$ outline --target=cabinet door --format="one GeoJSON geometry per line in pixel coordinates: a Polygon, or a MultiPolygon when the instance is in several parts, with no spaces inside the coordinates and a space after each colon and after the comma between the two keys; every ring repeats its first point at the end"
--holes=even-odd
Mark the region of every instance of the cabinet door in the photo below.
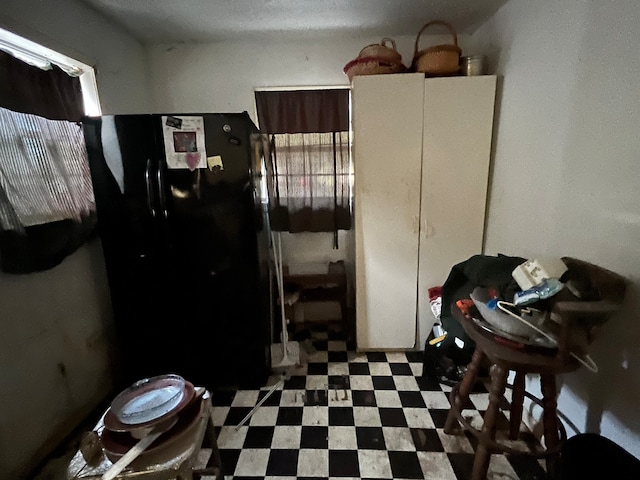
{"type": "MultiPolygon", "coordinates": [[[[442,286],[453,266],[473,255],[482,253],[488,176],[490,156],[496,80],[495,76],[472,77],[434,78],[425,80],[423,156],[418,301],[419,323],[419,345],[423,346],[435,320],[430,310],[428,289],[433,286],[442,286]]],[[[442,304],[443,309],[450,307],[442,304]]]]}
{"type": "Polygon", "coordinates": [[[356,258],[356,308],[357,346],[359,350],[412,348],[415,343],[419,220],[424,78],[422,74],[360,76],[354,79],[352,94],[354,139],[356,258]]]}

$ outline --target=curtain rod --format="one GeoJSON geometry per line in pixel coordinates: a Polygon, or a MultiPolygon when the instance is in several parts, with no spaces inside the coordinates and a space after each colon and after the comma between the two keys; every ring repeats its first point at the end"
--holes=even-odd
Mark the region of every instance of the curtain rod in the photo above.
{"type": "Polygon", "coordinates": [[[37,43],[13,33],[7,30],[0,28],[0,49],[25,62],[42,69],[49,69],[48,65],[52,64],[57,66],[67,73],[73,76],[78,76],[93,68],[92,67],[37,43]]]}
{"type": "Polygon", "coordinates": [[[350,89],[350,85],[305,85],[303,86],[284,86],[262,87],[256,87],[253,89],[255,92],[264,91],[285,91],[308,90],[320,90],[343,89],[350,89]]]}

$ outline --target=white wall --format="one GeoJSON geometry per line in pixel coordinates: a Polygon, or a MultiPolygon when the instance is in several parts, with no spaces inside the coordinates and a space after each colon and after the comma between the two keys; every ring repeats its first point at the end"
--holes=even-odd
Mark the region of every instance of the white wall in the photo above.
{"type": "MultiPolygon", "coordinates": [[[[365,45],[381,42],[379,38],[332,38],[309,40],[310,39],[264,42],[227,42],[200,44],[166,44],[149,46],[150,68],[153,90],[153,106],[155,111],[248,111],[255,120],[255,111],[253,89],[257,87],[284,86],[348,85],[348,80],[343,71],[345,64],[356,57],[365,45]]],[[[394,37],[405,64],[412,62],[414,37],[394,37]]],[[[450,37],[423,37],[421,47],[437,43],[450,42],[450,37]]],[[[467,36],[460,36],[459,42],[464,47],[467,36]]]]}
{"type": "Polygon", "coordinates": [[[637,182],[640,177],[640,137],[637,132],[640,121],[640,58],[637,49],[640,44],[640,3],[631,0],[611,2],[592,0],[573,2],[512,0],[473,35],[474,50],[489,55],[491,67],[504,78],[498,101],[495,151],[486,238],[486,254],[504,253],[531,257],[548,255],[577,257],[600,265],[626,276],[631,282],[624,311],[609,322],[593,346],[592,354],[601,369],[597,375],[584,371],[565,375],[558,407],[579,430],[600,432],[640,457],[640,335],[638,281],[640,269],[640,210],[640,191],[637,182]]]}
{"type": "Polygon", "coordinates": [[[54,447],[109,394],[112,387],[112,373],[110,367],[112,360],[111,308],[100,242],[95,240],[67,258],[59,266],[44,272],[26,275],[0,275],[0,304],[2,308],[2,334],[0,338],[0,452],[0,478],[23,478],[31,467],[54,447]]]}
{"type": "MultiPolygon", "coordinates": [[[[66,435],[106,397],[112,387],[110,327],[112,314],[100,243],[96,240],[73,254],[51,271],[28,275],[0,275],[0,297],[2,328],[0,344],[0,478],[22,478],[66,435]]],[[[73,0],[46,2],[34,0],[3,0],[0,10],[0,26],[17,34],[95,67],[102,108],[105,113],[149,111],[146,52],[137,41],[80,2],[73,0]]]]}
{"type": "MultiPolygon", "coordinates": [[[[348,80],[342,68],[367,45],[380,42],[380,38],[343,37],[265,42],[228,42],[201,44],[154,45],[149,47],[150,70],[153,88],[153,107],[156,112],[184,112],[247,111],[255,121],[254,88],[259,87],[289,86],[348,85],[348,80]]],[[[295,263],[315,263],[345,259],[349,264],[353,264],[353,230],[340,234],[340,250],[332,250],[332,233],[283,234],[284,261],[295,263]]],[[[411,64],[415,37],[403,36],[394,38],[405,65],[411,64]]],[[[450,37],[436,36],[421,38],[421,48],[440,43],[450,43],[450,37]]],[[[463,50],[468,37],[461,35],[458,39],[463,50]]]]}

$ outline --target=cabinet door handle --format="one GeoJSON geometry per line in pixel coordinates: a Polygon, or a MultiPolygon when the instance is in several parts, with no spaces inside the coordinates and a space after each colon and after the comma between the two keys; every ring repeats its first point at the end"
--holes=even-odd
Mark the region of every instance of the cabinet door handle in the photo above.
{"type": "Polygon", "coordinates": [[[425,239],[429,237],[434,235],[434,228],[431,222],[428,221],[428,219],[424,218],[421,225],[421,231],[425,239]]]}

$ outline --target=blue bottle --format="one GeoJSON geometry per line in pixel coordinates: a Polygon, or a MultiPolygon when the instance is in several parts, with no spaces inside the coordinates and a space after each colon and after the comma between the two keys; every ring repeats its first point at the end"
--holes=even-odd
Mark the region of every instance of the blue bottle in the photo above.
{"type": "Polygon", "coordinates": [[[563,289],[564,284],[557,279],[553,278],[545,279],[542,283],[524,291],[515,293],[514,298],[514,303],[517,305],[528,305],[542,299],[550,298],[555,295],[563,289]]]}

